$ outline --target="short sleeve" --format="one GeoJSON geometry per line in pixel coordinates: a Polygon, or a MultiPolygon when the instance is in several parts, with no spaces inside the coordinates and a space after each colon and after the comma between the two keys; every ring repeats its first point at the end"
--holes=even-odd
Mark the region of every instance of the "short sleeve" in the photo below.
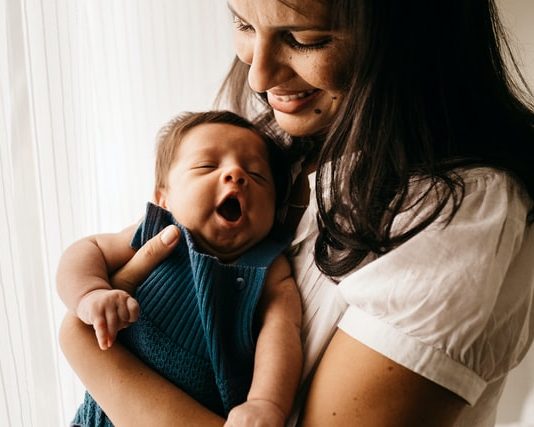
{"type": "Polygon", "coordinates": [[[515,180],[504,173],[481,167],[465,174],[465,200],[449,225],[433,224],[394,250],[364,266],[340,282],[340,290],[349,306],[338,326],[351,336],[396,362],[452,391],[474,405],[488,383],[501,378],[522,359],[532,341],[534,321],[533,307],[534,283],[534,233],[525,221],[532,202],[515,180]]]}

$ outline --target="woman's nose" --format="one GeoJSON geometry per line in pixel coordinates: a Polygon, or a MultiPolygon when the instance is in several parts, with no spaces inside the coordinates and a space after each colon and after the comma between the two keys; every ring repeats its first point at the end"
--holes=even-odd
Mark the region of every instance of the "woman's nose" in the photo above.
{"type": "Polygon", "coordinates": [[[249,41],[243,56],[240,56],[243,61],[250,65],[248,76],[248,81],[250,88],[256,92],[262,93],[290,79],[294,73],[290,66],[281,55],[277,42],[268,38],[261,38],[258,34],[249,41]]]}
{"type": "Polygon", "coordinates": [[[221,176],[224,183],[228,183],[235,184],[241,186],[246,185],[247,181],[246,174],[242,168],[237,166],[233,166],[226,169],[221,176]]]}

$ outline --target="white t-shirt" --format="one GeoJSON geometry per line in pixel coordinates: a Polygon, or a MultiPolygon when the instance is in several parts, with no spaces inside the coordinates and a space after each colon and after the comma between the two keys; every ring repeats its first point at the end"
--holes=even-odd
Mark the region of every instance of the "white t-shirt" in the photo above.
{"type": "MultiPolygon", "coordinates": [[[[357,340],[401,365],[447,388],[468,402],[455,426],[483,427],[494,425],[496,408],[508,371],[519,363],[527,351],[534,337],[534,227],[527,227],[526,216],[533,203],[522,187],[506,173],[487,168],[476,168],[460,172],[465,181],[465,196],[460,208],[451,223],[445,228],[441,222],[433,224],[397,248],[379,258],[369,257],[337,285],[318,270],[312,259],[317,232],[314,175],[310,176],[311,202],[300,223],[293,244],[300,248],[292,260],[296,280],[299,286],[303,302],[303,340],[305,355],[303,381],[307,380],[327,345],[337,326],[357,340]]],[[[413,213],[402,213],[395,220],[393,232],[409,222],[413,213]]]]}

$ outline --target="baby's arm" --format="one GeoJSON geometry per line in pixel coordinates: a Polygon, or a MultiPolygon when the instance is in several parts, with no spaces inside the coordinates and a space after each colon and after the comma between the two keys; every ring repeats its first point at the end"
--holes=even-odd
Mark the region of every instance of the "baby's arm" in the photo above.
{"type": "Polygon", "coordinates": [[[299,382],[301,373],[303,356],[300,336],[302,312],[300,296],[288,262],[284,255],[275,260],[268,273],[258,308],[258,314],[261,327],[256,346],[254,370],[252,383],[246,402],[232,409],[229,414],[226,426],[283,426],[290,412],[299,382]]]}
{"type": "Polygon", "coordinates": [[[112,289],[109,283],[109,275],[121,267],[133,256],[134,250],[129,246],[135,228],[132,226],[119,233],[96,235],[81,239],[68,247],[62,256],[58,267],[57,278],[57,287],[59,295],[69,310],[77,315],[84,323],[93,325],[100,348],[104,350],[110,347],[115,340],[117,332],[131,323],[137,320],[139,309],[137,302],[130,295],[136,289],[112,289]]]}

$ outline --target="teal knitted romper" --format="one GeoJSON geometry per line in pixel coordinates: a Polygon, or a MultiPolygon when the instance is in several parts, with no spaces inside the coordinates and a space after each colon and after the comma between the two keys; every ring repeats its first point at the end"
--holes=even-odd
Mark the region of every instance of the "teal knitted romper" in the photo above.
{"type": "MultiPolygon", "coordinates": [[[[289,243],[289,236],[273,233],[231,264],[222,264],[214,257],[197,251],[189,232],[175,221],[170,212],[150,203],[147,207],[146,217],[137,230],[131,245],[137,249],[169,224],[175,224],[181,228],[181,238],[172,255],[159,265],[138,288],[135,296],[140,305],[140,316],[137,322],[119,333],[118,340],[148,365],[205,406],[223,416],[227,415],[231,408],[245,401],[252,379],[255,344],[258,331],[254,319],[254,312],[260,296],[268,268],[273,261],[289,243]]],[[[80,425],[85,427],[112,426],[111,421],[86,391],[84,402],[78,410],[72,425],[80,425]]]]}

